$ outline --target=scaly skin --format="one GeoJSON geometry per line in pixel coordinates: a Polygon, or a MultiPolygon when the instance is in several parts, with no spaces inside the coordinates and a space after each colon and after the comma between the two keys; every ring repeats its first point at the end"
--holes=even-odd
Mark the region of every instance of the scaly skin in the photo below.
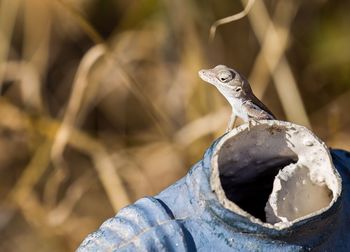
{"type": "Polygon", "coordinates": [[[250,123],[251,120],[257,121],[260,120],[272,120],[276,118],[272,113],[253,93],[249,83],[246,78],[241,75],[236,71],[224,65],[219,65],[211,69],[204,69],[199,71],[200,78],[209,83],[215,86],[219,91],[227,100],[230,104],[232,108],[232,114],[227,131],[231,130],[233,126],[235,116],[240,117],[244,121],[250,123]]]}

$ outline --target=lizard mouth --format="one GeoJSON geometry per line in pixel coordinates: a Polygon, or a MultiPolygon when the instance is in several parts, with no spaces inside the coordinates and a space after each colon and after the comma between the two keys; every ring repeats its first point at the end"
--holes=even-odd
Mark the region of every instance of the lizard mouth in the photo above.
{"type": "Polygon", "coordinates": [[[204,69],[200,70],[198,73],[200,78],[206,82],[211,83],[209,84],[213,84],[213,79],[215,78],[214,74],[211,71],[204,69]]]}

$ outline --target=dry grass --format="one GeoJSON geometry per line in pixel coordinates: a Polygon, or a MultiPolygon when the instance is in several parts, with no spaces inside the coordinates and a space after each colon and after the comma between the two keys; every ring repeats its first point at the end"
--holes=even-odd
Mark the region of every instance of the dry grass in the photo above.
{"type": "Polygon", "coordinates": [[[206,2],[178,0],[151,1],[1,0],[0,5],[0,221],[0,251],[59,251],[74,250],[84,237],[121,208],[145,195],[154,195],[185,174],[191,165],[200,159],[210,143],[224,132],[230,111],[226,103],[216,90],[200,81],[196,74],[199,69],[221,63],[235,67],[248,76],[257,95],[264,100],[281,120],[285,119],[311,127],[323,140],[335,147],[350,148],[350,117],[347,112],[349,91],[350,51],[347,45],[350,39],[345,32],[350,22],[344,3],[306,3],[290,1],[241,1],[206,2]],[[212,23],[211,33],[212,41],[208,41],[209,29],[212,23]],[[233,14],[230,18],[215,20],[233,14]]]}

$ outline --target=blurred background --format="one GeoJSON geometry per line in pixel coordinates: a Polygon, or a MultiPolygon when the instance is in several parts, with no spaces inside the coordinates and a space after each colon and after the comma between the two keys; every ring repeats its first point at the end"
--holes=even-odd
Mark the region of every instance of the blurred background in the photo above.
{"type": "Polygon", "coordinates": [[[190,167],[199,160],[212,141],[224,133],[231,109],[214,87],[201,81],[197,74],[199,69],[225,63],[248,77],[255,92],[279,119],[291,121],[309,127],[331,147],[350,150],[350,14],[350,2],[337,0],[286,1],[270,0],[256,0],[246,17],[218,27],[213,41],[208,40],[210,27],[216,20],[241,12],[248,1],[178,0],[0,0],[0,251],[73,251],[85,236],[98,228],[104,220],[112,216],[121,208],[144,196],[156,194],[186,174],[190,167]]]}

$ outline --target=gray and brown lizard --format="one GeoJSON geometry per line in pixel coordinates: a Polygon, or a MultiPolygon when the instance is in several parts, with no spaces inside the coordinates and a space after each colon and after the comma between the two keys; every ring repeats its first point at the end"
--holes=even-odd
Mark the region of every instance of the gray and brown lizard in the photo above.
{"type": "Polygon", "coordinates": [[[236,71],[224,65],[219,65],[211,69],[204,69],[199,71],[200,78],[209,83],[215,86],[220,92],[227,100],[230,104],[232,108],[232,112],[228,126],[226,132],[232,129],[234,122],[236,116],[240,117],[244,121],[250,123],[251,120],[272,120],[276,118],[272,113],[253,93],[249,83],[245,77],[244,77],[236,71]]]}

